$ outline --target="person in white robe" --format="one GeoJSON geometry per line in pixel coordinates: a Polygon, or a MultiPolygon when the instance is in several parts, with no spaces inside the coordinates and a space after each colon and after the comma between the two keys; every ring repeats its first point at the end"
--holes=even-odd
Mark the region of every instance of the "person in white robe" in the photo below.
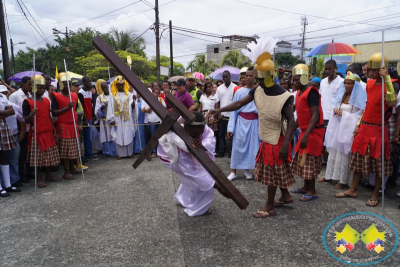
{"type": "Polygon", "coordinates": [[[365,91],[360,83],[361,79],[358,75],[348,71],[347,74],[339,90],[334,103],[334,109],[325,134],[325,145],[329,153],[329,156],[325,176],[325,181],[335,180],[339,182],[332,188],[337,189],[342,189],[351,184],[352,173],[349,169],[350,158],[349,154],[353,140],[353,133],[362,114],[366,105],[366,98],[367,96],[365,91]]]}
{"type": "Polygon", "coordinates": [[[135,103],[135,96],[129,92],[129,85],[122,76],[117,76],[112,83],[112,97],[108,104],[107,111],[106,124],[112,125],[111,130],[111,140],[115,142],[116,146],[116,153],[117,159],[124,157],[133,157],[134,140],[137,124],[138,113],[137,106],[135,103]]]}
{"type": "Polygon", "coordinates": [[[112,98],[107,82],[104,80],[99,79],[96,83],[96,89],[99,96],[97,97],[95,107],[95,113],[96,119],[100,121],[99,136],[100,141],[102,145],[103,157],[116,157],[115,147],[115,143],[111,138],[111,134],[112,126],[106,123],[106,119],[108,104],[112,98]]]}
{"type": "MultiPolygon", "coordinates": [[[[210,207],[212,203],[214,195],[214,188],[224,194],[222,189],[216,184],[212,177],[196,159],[192,155],[187,148],[183,140],[173,132],[170,131],[159,139],[159,144],[157,152],[161,162],[168,168],[177,173],[181,183],[178,190],[174,196],[177,203],[185,208],[185,212],[191,217],[211,214],[210,207]]],[[[197,148],[203,148],[208,156],[213,160],[216,160],[212,152],[215,147],[214,131],[205,124],[203,115],[198,112],[193,112],[196,117],[195,121],[191,124],[185,123],[184,128],[193,137],[192,145],[197,148]]]]}

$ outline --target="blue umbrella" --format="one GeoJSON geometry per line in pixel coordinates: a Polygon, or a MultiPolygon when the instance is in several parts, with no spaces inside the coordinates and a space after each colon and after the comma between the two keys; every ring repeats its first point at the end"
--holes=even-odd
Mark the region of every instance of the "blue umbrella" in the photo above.
{"type": "Polygon", "coordinates": [[[227,66],[225,66],[217,69],[212,73],[209,76],[215,80],[222,80],[222,73],[225,71],[229,71],[231,75],[231,80],[234,81],[239,81],[240,69],[235,67],[227,66]]]}

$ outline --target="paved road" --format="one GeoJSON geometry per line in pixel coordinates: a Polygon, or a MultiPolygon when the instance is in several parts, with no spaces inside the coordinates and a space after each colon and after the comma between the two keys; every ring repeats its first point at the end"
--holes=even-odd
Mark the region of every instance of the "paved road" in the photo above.
{"type": "MultiPolygon", "coordinates": [[[[132,160],[101,159],[96,162],[90,162],[84,181],[78,174],[75,180],[48,184],[47,188],[34,191],[33,184],[23,187],[23,192],[0,200],[0,244],[1,266],[343,266],[328,255],[322,244],[322,234],[327,224],[341,214],[357,211],[370,211],[380,214],[381,208],[372,209],[365,206],[365,202],[370,192],[360,188],[359,199],[334,199],[332,184],[318,184],[319,200],[309,203],[301,203],[296,200],[294,204],[278,210],[278,216],[265,219],[253,219],[250,214],[264,205],[267,188],[254,181],[246,181],[243,177],[233,182],[251,203],[246,210],[240,210],[232,202],[216,193],[212,208],[214,214],[204,217],[190,218],[174,203],[173,195],[180,184],[176,175],[155,160],[143,163],[136,171],[131,166],[132,160]]],[[[400,217],[399,202],[392,189],[390,199],[385,202],[385,215],[400,230],[400,217]]],[[[394,254],[379,266],[400,266],[400,248],[394,254]]],[[[220,167],[229,175],[228,158],[216,159],[220,167]]],[[[297,178],[297,186],[303,182],[297,178]]]]}

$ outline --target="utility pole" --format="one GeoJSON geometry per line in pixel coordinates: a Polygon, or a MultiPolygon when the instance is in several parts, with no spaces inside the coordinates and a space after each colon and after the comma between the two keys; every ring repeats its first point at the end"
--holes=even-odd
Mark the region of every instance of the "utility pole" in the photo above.
{"type": "Polygon", "coordinates": [[[10,79],[11,74],[10,70],[9,57],[7,40],[5,24],[5,18],[4,13],[3,0],[0,0],[0,34],[1,38],[2,56],[3,63],[4,77],[5,75],[4,80],[7,81],[9,77],[10,79]]]}
{"type": "Polygon", "coordinates": [[[302,39],[301,44],[301,59],[304,60],[305,41],[305,37],[306,27],[308,24],[308,22],[306,16],[302,16],[301,20],[301,24],[303,27],[302,39]]]}
{"type": "Polygon", "coordinates": [[[26,42],[21,42],[14,44],[12,39],[10,39],[11,51],[12,61],[13,75],[14,75],[16,71],[15,70],[15,63],[14,50],[14,46],[20,44],[26,44],[26,42]]]}
{"type": "Polygon", "coordinates": [[[172,31],[172,22],[170,19],[169,23],[170,39],[170,76],[172,77],[174,75],[173,72],[173,48],[172,31]]]}
{"type": "Polygon", "coordinates": [[[53,30],[53,34],[57,35],[58,34],[64,34],[66,37],[66,48],[65,46],[66,54],[66,58],[67,68],[69,65],[69,53],[71,50],[69,46],[69,36],[67,27],[66,26],[66,31],[64,32],[62,32],[58,30],[55,28],[51,29],[53,30]]]}
{"type": "Polygon", "coordinates": [[[161,81],[160,76],[160,46],[159,25],[160,27],[159,18],[159,9],[158,0],[155,0],[155,19],[156,17],[155,25],[156,43],[156,63],[157,81],[158,83],[161,81]]]}

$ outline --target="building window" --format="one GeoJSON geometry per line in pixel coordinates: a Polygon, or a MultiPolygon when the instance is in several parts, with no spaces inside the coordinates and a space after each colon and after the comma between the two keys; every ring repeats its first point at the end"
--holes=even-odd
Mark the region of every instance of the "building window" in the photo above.
{"type": "Polygon", "coordinates": [[[217,47],[215,48],[214,49],[214,53],[219,53],[219,48],[217,47]]]}
{"type": "Polygon", "coordinates": [[[226,50],[229,50],[231,48],[228,46],[227,45],[226,50]]]}

